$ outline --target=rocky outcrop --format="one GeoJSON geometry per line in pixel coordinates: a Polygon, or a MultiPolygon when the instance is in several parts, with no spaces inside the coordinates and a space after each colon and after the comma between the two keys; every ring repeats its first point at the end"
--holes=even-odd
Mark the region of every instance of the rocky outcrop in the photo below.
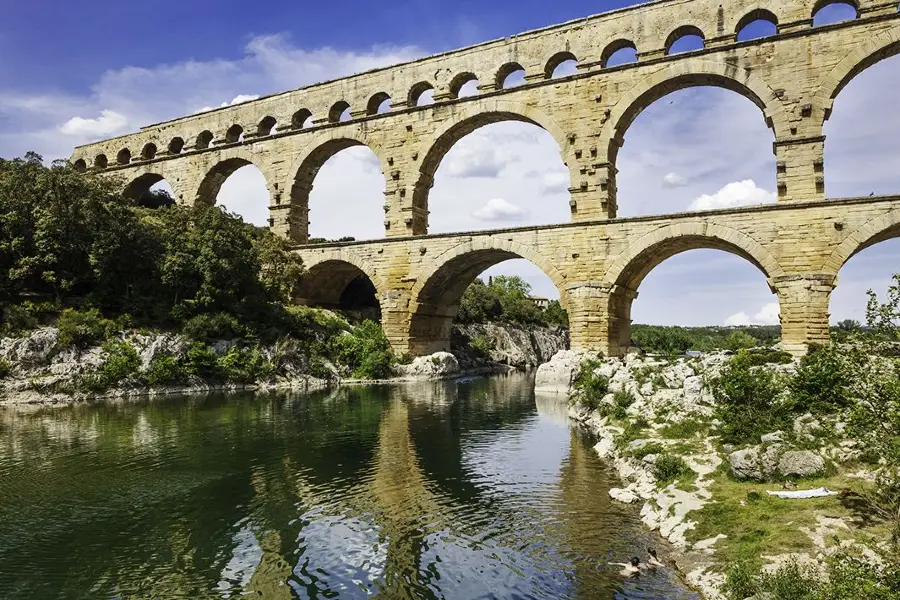
{"type": "Polygon", "coordinates": [[[428,356],[420,357],[413,360],[413,362],[407,365],[401,365],[397,367],[397,373],[400,377],[404,377],[416,379],[440,379],[455,375],[460,372],[460,366],[456,358],[453,354],[446,352],[439,352],[428,356]]]}
{"type": "Polygon", "coordinates": [[[454,325],[451,335],[451,350],[458,359],[461,367],[466,368],[476,367],[491,363],[518,368],[536,367],[548,361],[561,350],[568,346],[569,338],[567,329],[509,324],[486,324],[454,325]]]}
{"type": "Polygon", "coordinates": [[[551,360],[543,364],[537,369],[535,381],[535,391],[540,392],[545,392],[567,394],[571,393],[574,381],[581,367],[582,362],[592,358],[596,359],[598,355],[568,350],[561,350],[553,356],[551,360]]]}

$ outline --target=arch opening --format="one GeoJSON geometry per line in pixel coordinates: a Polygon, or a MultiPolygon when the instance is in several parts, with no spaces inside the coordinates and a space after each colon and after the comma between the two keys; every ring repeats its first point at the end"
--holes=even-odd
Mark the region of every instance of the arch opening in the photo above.
{"type": "Polygon", "coordinates": [[[637,49],[634,43],[630,40],[620,39],[611,43],[606,47],[601,55],[601,64],[602,68],[614,67],[620,65],[638,62],[637,49]]]}
{"type": "Polygon", "coordinates": [[[157,146],[153,143],[147,143],[143,148],[141,152],[141,160],[152,160],[156,157],[157,153],[157,146]]]}
{"type": "Polygon", "coordinates": [[[176,198],[173,188],[161,175],[154,173],[146,173],[134,179],[128,184],[123,192],[123,196],[132,201],[135,205],[145,208],[160,208],[176,204],[176,198]]]}
{"type": "Polygon", "coordinates": [[[390,112],[392,109],[392,104],[390,96],[384,92],[380,92],[373,95],[369,100],[367,104],[367,109],[366,113],[370,116],[390,112]]]}
{"type": "Polygon", "coordinates": [[[420,168],[420,179],[413,193],[413,206],[426,219],[421,225],[424,230],[432,233],[492,229],[503,227],[567,222],[571,217],[569,202],[570,172],[560,157],[562,149],[558,141],[539,124],[516,113],[490,112],[475,115],[456,124],[441,135],[423,158],[420,168]]]}
{"type": "Polygon", "coordinates": [[[458,75],[451,81],[450,88],[450,94],[453,99],[475,96],[479,93],[479,82],[476,76],[472,73],[463,73],[458,75]]]}
{"type": "Polygon", "coordinates": [[[410,89],[408,100],[408,106],[414,107],[430,105],[434,103],[434,89],[431,83],[427,82],[419,82],[410,89]]]}
{"type": "Polygon", "coordinates": [[[350,106],[348,102],[341,100],[334,104],[329,111],[328,119],[330,123],[335,123],[347,121],[351,120],[351,115],[350,106]]]}
{"type": "Polygon", "coordinates": [[[853,20],[859,18],[859,8],[856,3],[845,0],[822,0],[815,5],[813,12],[813,27],[817,27],[827,25],[853,20]]]}
{"type": "Polygon", "coordinates": [[[764,9],[755,9],[743,17],[738,23],[735,31],[737,41],[744,41],[772,36],[778,34],[778,19],[772,12],[764,9]]]}
{"type": "Polygon", "coordinates": [[[197,136],[195,144],[195,149],[205,149],[209,148],[212,142],[214,137],[212,132],[208,130],[204,130],[197,136]]]}
{"type": "Polygon", "coordinates": [[[270,195],[266,179],[262,172],[254,165],[245,159],[236,158],[225,160],[213,169],[217,171],[216,180],[208,187],[212,188],[218,185],[218,191],[212,196],[214,204],[227,211],[241,216],[245,222],[261,227],[267,226],[268,220],[268,209],[270,202],[270,195]]]}
{"type": "Polygon", "coordinates": [[[866,325],[866,311],[869,290],[873,291],[882,303],[885,299],[888,289],[894,282],[892,277],[900,271],[897,265],[896,257],[900,254],[900,225],[896,225],[865,241],[841,267],[838,273],[836,285],[830,297],[829,311],[832,328],[840,334],[851,333],[866,325]]]}
{"type": "Polygon", "coordinates": [[[131,152],[126,148],[119,151],[117,155],[117,164],[122,165],[128,165],[131,161],[131,152]]]}
{"type": "Polygon", "coordinates": [[[553,55],[548,61],[545,67],[545,78],[550,79],[565,77],[576,74],[578,62],[576,57],[572,52],[564,51],[553,55]]]}
{"type": "Polygon", "coordinates": [[[523,67],[517,63],[512,62],[504,65],[497,72],[495,83],[497,89],[506,89],[519,86],[525,84],[525,71],[523,67]]]}
{"type": "Polygon", "coordinates": [[[174,155],[182,152],[185,144],[184,139],[180,137],[174,137],[169,143],[167,147],[169,153],[174,155]]]}
{"type": "Polygon", "coordinates": [[[347,241],[357,239],[374,239],[384,236],[385,208],[385,178],[380,161],[373,151],[356,139],[343,138],[329,141],[315,149],[302,163],[296,172],[291,192],[291,204],[301,224],[307,222],[309,242],[318,243],[329,241],[347,241]]]}
{"type": "Polygon", "coordinates": [[[257,136],[267,136],[272,134],[275,129],[277,122],[275,118],[271,116],[265,116],[259,123],[257,127],[257,136]]]}
{"type": "Polygon", "coordinates": [[[381,322],[381,311],[377,288],[368,274],[356,265],[339,259],[329,259],[311,266],[303,275],[297,289],[295,301],[302,305],[311,306],[339,311],[357,319],[369,319],[377,322],[381,322]]]}
{"type": "Polygon", "coordinates": [[[539,323],[546,317],[543,302],[556,300],[558,308],[565,308],[566,300],[561,294],[564,280],[549,263],[533,254],[530,260],[525,251],[517,252],[495,248],[465,251],[449,258],[428,274],[424,281],[413,290],[409,338],[411,353],[418,355],[450,350],[453,325],[458,316],[469,322],[478,322],[481,318],[492,319],[505,318],[512,321],[539,323]]]}
{"type": "Polygon", "coordinates": [[[898,172],[897,140],[900,135],[900,122],[896,118],[896,82],[900,77],[900,41],[887,45],[863,59],[849,71],[833,92],[833,105],[827,112],[823,131],[825,135],[824,156],[826,192],[829,197],[859,197],[896,194],[900,189],[900,176],[898,172]]]}
{"type": "Polygon", "coordinates": [[[72,165],[75,170],[82,173],[87,171],[87,162],[83,159],[77,159],[72,165]]]}
{"type": "Polygon", "coordinates": [[[705,37],[702,31],[695,26],[687,25],[678,28],[670,34],[665,43],[666,54],[671,55],[705,49],[705,37]]]}
{"type": "Polygon", "coordinates": [[[609,147],[610,159],[617,169],[615,182],[617,216],[637,216],[730,208],[775,202],[777,198],[775,155],[771,152],[775,134],[759,116],[762,103],[750,90],[728,78],[705,75],[681,77],[666,81],[637,98],[616,123],[615,136],[609,147]]]}
{"type": "Polygon", "coordinates": [[[239,124],[234,124],[227,129],[225,136],[225,143],[237,143],[243,141],[243,129],[239,124]]]}
{"type": "Polygon", "coordinates": [[[291,126],[294,129],[299,129],[311,126],[312,124],[312,112],[306,109],[302,109],[297,111],[292,115],[291,126]]]}
{"type": "Polygon", "coordinates": [[[99,154],[95,157],[93,165],[97,169],[104,169],[108,167],[108,159],[105,154],[99,154]]]}
{"type": "Polygon", "coordinates": [[[683,352],[690,350],[735,349],[760,345],[770,346],[780,339],[780,310],[778,297],[768,285],[769,274],[762,263],[765,259],[756,257],[745,249],[721,238],[698,235],[689,235],[661,240],[636,253],[618,274],[609,302],[609,346],[623,351],[634,345],[651,352],[683,352]],[[690,333],[680,330],[661,330],[660,327],[701,328],[690,333]]]}

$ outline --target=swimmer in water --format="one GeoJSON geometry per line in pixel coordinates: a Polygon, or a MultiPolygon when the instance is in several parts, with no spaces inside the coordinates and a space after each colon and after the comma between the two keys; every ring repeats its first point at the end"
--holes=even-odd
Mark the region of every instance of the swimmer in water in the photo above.
{"type": "Polygon", "coordinates": [[[656,567],[664,567],[665,565],[659,559],[656,550],[650,547],[648,550],[649,555],[649,559],[647,564],[651,567],[655,568],[656,567]]]}
{"type": "Polygon", "coordinates": [[[610,563],[611,565],[623,567],[622,571],[620,571],[620,575],[624,577],[628,577],[633,576],[639,574],[641,570],[639,558],[633,557],[629,563],[610,563]]]}

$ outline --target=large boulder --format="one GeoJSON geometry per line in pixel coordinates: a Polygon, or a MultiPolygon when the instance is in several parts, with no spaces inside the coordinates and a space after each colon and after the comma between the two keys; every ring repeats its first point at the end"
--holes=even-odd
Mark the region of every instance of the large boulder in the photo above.
{"type": "Polygon", "coordinates": [[[825,463],[823,458],[819,455],[811,451],[802,450],[804,451],[789,451],[784,453],[781,457],[778,463],[778,473],[783,476],[788,477],[809,477],[821,474],[825,469],[825,463]]]}
{"type": "Polygon", "coordinates": [[[543,364],[537,369],[535,380],[535,387],[536,391],[568,394],[584,360],[597,357],[595,355],[567,350],[562,350],[555,354],[550,361],[543,364]]]}
{"type": "Polygon", "coordinates": [[[0,342],[0,356],[15,364],[19,364],[25,367],[48,364],[54,355],[59,339],[59,330],[53,327],[44,327],[34,331],[27,336],[19,338],[3,338],[0,342]]]}
{"type": "Polygon", "coordinates": [[[732,452],[728,457],[731,472],[737,479],[748,479],[762,481],[772,476],[779,467],[779,459],[782,453],[783,446],[777,443],[765,446],[756,446],[732,452]]]}
{"type": "Polygon", "coordinates": [[[403,375],[414,378],[423,379],[439,379],[454,375],[460,371],[459,364],[455,356],[448,352],[438,352],[431,355],[415,358],[411,364],[402,367],[403,375]]]}

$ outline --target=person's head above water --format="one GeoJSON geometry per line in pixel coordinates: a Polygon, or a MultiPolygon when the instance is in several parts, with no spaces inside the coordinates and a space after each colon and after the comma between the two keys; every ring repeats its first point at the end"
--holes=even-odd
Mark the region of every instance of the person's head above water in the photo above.
{"type": "Polygon", "coordinates": [[[638,566],[640,562],[638,557],[633,557],[630,562],[633,567],[637,567],[638,566]]]}

